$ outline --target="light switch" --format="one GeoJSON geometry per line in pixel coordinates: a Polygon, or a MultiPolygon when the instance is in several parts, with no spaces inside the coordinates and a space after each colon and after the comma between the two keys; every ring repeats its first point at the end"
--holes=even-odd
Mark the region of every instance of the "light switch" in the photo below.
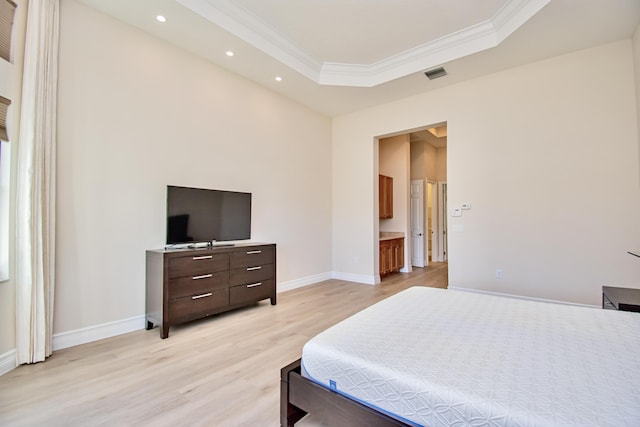
{"type": "Polygon", "coordinates": [[[454,217],[458,217],[462,216],[462,209],[459,208],[455,208],[451,210],[451,216],[454,217]]]}
{"type": "Polygon", "coordinates": [[[462,205],[462,209],[465,210],[470,210],[471,208],[471,204],[469,203],[463,203],[462,205]]]}

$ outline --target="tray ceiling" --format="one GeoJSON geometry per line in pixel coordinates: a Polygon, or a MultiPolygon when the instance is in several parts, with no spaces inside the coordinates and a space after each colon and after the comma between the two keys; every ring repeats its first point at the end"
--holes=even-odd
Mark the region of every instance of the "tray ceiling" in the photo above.
{"type": "Polygon", "coordinates": [[[461,1],[439,0],[107,0],[78,0],[78,1],[195,54],[324,114],[335,116],[424,92],[472,78],[565,53],[631,37],[640,22],[640,0],[467,0],[461,1]],[[423,74],[424,70],[443,65],[449,74],[445,77],[430,81],[423,74]],[[168,21],[162,24],[154,19],[159,14],[165,15],[168,21]],[[225,54],[230,49],[236,53],[232,58],[225,54]]]}
{"type": "Polygon", "coordinates": [[[551,0],[488,0],[481,2],[469,2],[460,8],[460,3],[443,0],[403,1],[310,0],[302,2],[294,0],[176,0],[184,6],[319,84],[343,86],[370,87],[496,46],[547,4],[551,0]]]}

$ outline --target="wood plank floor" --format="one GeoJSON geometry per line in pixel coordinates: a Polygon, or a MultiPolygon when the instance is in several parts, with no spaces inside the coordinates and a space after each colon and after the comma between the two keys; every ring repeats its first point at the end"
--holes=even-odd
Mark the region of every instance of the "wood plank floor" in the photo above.
{"type": "MultiPolygon", "coordinates": [[[[0,426],[279,426],[279,369],[300,357],[302,347],[308,339],[337,322],[374,303],[411,286],[447,287],[447,263],[434,263],[426,268],[414,268],[413,272],[392,275],[376,286],[332,280],[278,294],[278,304],[272,307],[267,300],[254,306],[171,328],[169,339],[161,340],[158,329],[139,331],[55,352],[46,362],[33,365],[23,365],[0,377],[0,426]]],[[[311,417],[296,424],[302,427],[318,426],[311,417]]]]}

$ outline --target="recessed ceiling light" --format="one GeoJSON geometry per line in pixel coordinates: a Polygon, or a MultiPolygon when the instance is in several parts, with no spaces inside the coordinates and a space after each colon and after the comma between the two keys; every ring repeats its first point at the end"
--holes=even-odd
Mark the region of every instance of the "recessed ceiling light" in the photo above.
{"type": "Polygon", "coordinates": [[[226,51],[226,55],[230,57],[234,56],[234,52],[232,51],[226,51]]]}
{"type": "Polygon", "coordinates": [[[166,17],[162,15],[158,15],[157,17],[156,15],[156,20],[162,23],[163,23],[167,21],[166,17]]]}
{"type": "Polygon", "coordinates": [[[282,77],[278,76],[277,77],[276,75],[275,80],[279,82],[282,81],[282,77]]]}

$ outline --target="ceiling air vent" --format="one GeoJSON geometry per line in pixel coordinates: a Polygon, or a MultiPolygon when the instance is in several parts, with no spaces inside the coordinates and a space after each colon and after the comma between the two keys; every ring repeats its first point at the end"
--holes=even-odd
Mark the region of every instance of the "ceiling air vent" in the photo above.
{"type": "Polygon", "coordinates": [[[434,69],[426,71],[423,73],[431,80],[447,75],[446,71],[443,67],[439,67],[434,69]]]}

